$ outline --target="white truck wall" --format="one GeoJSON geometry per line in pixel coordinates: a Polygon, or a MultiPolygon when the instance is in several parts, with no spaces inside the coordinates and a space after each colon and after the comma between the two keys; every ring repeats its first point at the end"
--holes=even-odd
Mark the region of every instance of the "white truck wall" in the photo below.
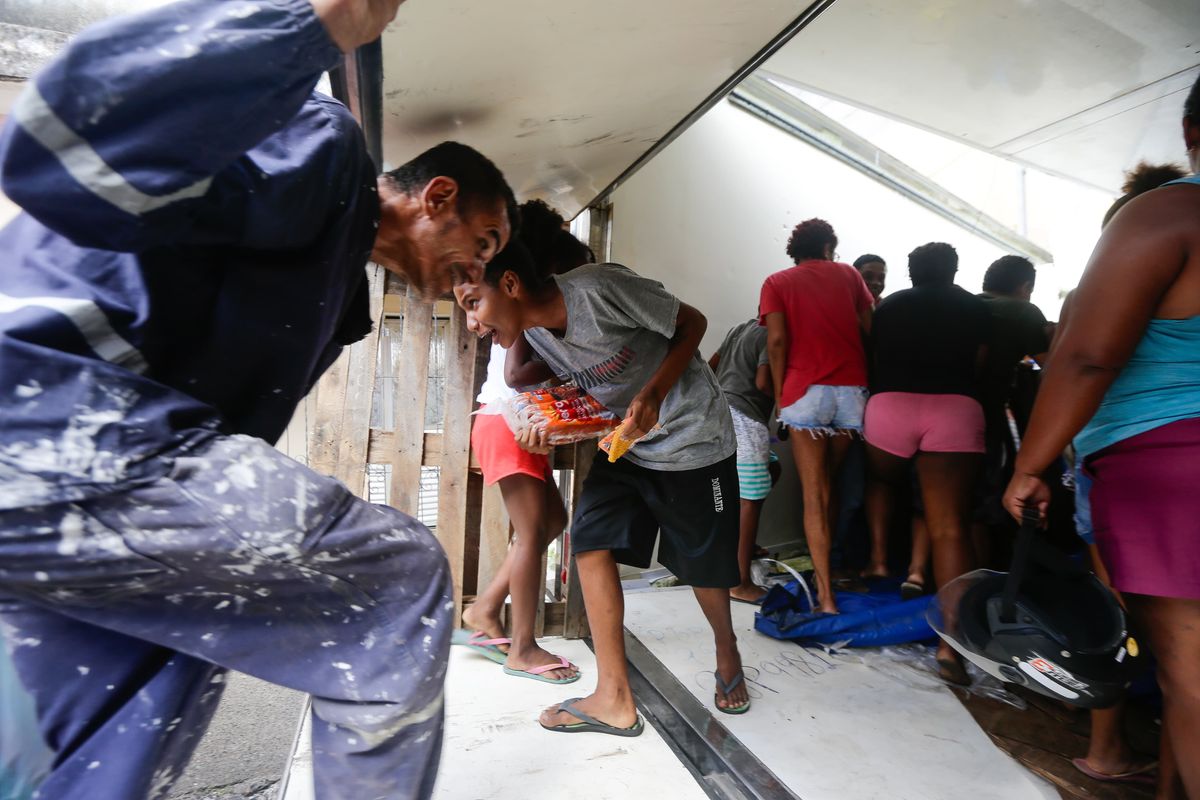
{"type": "MultiPolygon", "coordinates": [[[[960,255],[959,285],[979,292],[985,267],[1004,253],[995,246],[830,157],[726,103],[719,104],[617,190],[613,197],[612,260],[663,282],[668,289],[706,315],[710,324],[701,349],[705,359],[717,348],[729,327],[755,315],[761,283],[772,272],[791,266],[784,247],[795,223],[817,215],[829,221],[838,233],[841,259],[848,262],[865,252],[878,253],[889,262],[888,291],[907,287],[906,256],[914,247],[929,241],[949,241],[960,255]]],[[[787,444],[774,446],[783,461],[784,477],[766,502],[758,540],[765,546],[803,539],[799,486],[787,444]]]]}

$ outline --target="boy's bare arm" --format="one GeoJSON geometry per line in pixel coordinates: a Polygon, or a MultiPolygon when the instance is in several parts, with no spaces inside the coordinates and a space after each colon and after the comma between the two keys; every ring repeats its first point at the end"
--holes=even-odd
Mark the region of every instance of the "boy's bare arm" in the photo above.
{"type": "Polygon", "coordinates": [[[553,371],[545,362],[535,359],[533,349],[523,333],[517,336],[512,346],[507,352],[504,370],[505,383],[511,388],[518,388],[537,385],[557,378],[553,371]]]}

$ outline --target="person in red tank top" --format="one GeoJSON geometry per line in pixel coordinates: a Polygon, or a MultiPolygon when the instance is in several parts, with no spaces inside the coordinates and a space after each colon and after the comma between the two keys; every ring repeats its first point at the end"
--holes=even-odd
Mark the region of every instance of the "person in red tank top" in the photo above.
{"type": "Polygon", "coordinates": [[[874,300],[861,275],[852,266],[833,260],[838,239],[830,223],[814,218],[795,226],[786,250],[796,265],[767,277],[760,295],[760,323],[768,328],[768,350],[780,420],[787,428],[808,434],[791,436],[793,452],[803,489],[805,535],[813,561],[821,612],[838,613],[830,576],[832,513],[830,499],[834,477],[855,434],[861,434],[866,400],[867,369],[863,338],[869,331],[874,300]]]}

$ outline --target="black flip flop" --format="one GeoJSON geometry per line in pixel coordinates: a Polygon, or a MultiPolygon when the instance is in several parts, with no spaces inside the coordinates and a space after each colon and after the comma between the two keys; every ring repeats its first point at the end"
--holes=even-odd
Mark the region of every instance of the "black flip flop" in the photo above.
{"type": "Polygon", "coordinates": [[[760,607],[766,597],[766,593],[756,601],[747,600],[730,595],[730,601],[760,607]]]}
{"type": "MultiPolygon", "coordinates": [[[[730,681],[727,683],[723,680],[718,671],[713,672],[717,685],[721,692],[727,700],[731,692],[740,684],[744,681],[744,672],[739,670],[738,674],[730,681]]],[[[740,715],[745,713],[750,709],[751,703],[750,699],[738,706],[727,707],[723,707],[717,704],[717,699],[714,695],[714,705],[718,711],[726,714],[735,715],[740,715]]]]}
{"type": "Polygon", "coordinates": [[[591,732],[626,737],[637,737],[644,731],[644,722],[639,714],[634,725],[627,728],[621,728],[607,724],[576,709],[573,704],[583,698],[576,697],[563,701],[556,710],[572,714],[582,722],[550,726],[542,724],[543,728],[549,731],[566,733],[591,732]]]}
{"type": "Polygon", "coordinates": [[[903,600],[910,600],[925,595],[925,587],[923,584],[907,580],[900,585],[900,595],[903,600]]]}

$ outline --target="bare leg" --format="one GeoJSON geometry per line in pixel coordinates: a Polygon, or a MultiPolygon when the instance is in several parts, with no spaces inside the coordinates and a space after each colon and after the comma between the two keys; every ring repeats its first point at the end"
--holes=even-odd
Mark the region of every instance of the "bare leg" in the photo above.
{"type": "Polygon", "coordinates": [[[831,472],[831,457],[830,446],[832,437],[811,434],[804,430],[796,430],[791,433],[790,440],[802,487],[804,527],[809,550],[813,562],[819,600],[818,610],[832,614],[838,611],[833,594],[830,571],[831,525],[829,515],[831,472]]]}
{"type": "Polygon", "coordinates": [[[912,520],[912,548],[907,580],[923,586],[929,571],[929,562],[931,554],[931,544],[928,526],[923,514],[914,514],[912,520]]]}
{"type": "Polygon", "coordinates": [[[1126,773],[1146,764],[1146,760],[1140,759],[1128,745],[1123,734],[1123,722],[1126,702],[1122,700],[1119,704],[1111,708],[1091,711],[1091,727],[1088,752],[1084,760],[1090,768],[1102,774],[1111,775],[1126,773]]]}
{"type": "Polygon", "coordinates": [[[888,530],[893,517],[895,492],[908,475],[908,460],[867,444],[868,479],[866,501],[867,520],[871,538],[871,549],[870,562],[862,574],[866,577],[878,576],[883,577],[888,576],[887,557],[888,530]]]}
{"type": "MultiPolygon", "coordinates": [[[[967,533],[972,492],[982,455],[968,453],[920,453],[915,458],[932,548],[935,584],[939,588],[971,569],[972,559],[967,533]]],[[[946,679],[959,683],[967,681],[961,657],[943,639],[938,646],[938,662],[946,679]]]]}
{"type": "Polygon", "coordinates": [[[1144,631],[1148,632],[1153,650],[1158,661],[1158,680],[1164,696],[1164,734],[1187,797],[1200,798],[1200,600],[1123,594],[1125,601],[1144,631]]]}
{"type": "MultiPolygon", "coordinates": [[[[626,728],[635,724],[637,715],[628,676],[623,634],[623,618],[624,604],[616,562],[611,551],[589,551],[575,555],[597,662],[597,688],[593,694],[576,702],[578,708],[590,716],[610,725],[626,728]]],[[[579,722],[574,716],[554,706],[543,711],[539,719],[544,726],[552,726],[579,722]]]]}
{"type": "Polygon", "coordinates": [[[738,554],[740,585],[729,590],[729,596],[742,600],[757,602],[765,595],[765,591],[751,580],[750,568],[755,546],[763,501],[741,499],[740,504],[740,528],[738,554]]]}
{"type": "MultiPolygon", "coordinates": [[[[729,600],[726,590],[718,588],[693,588],[695,595],[713,631],[718,672],[727,684],[736,678],[741,669],[741,662],[731,621],[729,600]]],[[[750,700],[744,680],[726,697],[716,688],[716,702],[719,707],[725,708],[741,706],[750,700]]]]}
{"type": "MultiPolygon", "coordinates": [[[[498,573],[486,590],[463,615],[464,623],[493,637],[504,636],[499,614],[507,595],[512,597],[511,618],[512,639],[507,666],[523,670],[559,662],[558,657],[540,648],[533,635],[538,596],[542,583],[540,574],[541,556],[550,543],[560,535],[566,523],[565,511],[555,484],[519,473],[502,479],[499,483],[507,510],[515,531],[512,544],[498,573]]],[[[543,673],[550,678],[559,680],[576,674],[575,668],[563,668],[543,673]]]]}

